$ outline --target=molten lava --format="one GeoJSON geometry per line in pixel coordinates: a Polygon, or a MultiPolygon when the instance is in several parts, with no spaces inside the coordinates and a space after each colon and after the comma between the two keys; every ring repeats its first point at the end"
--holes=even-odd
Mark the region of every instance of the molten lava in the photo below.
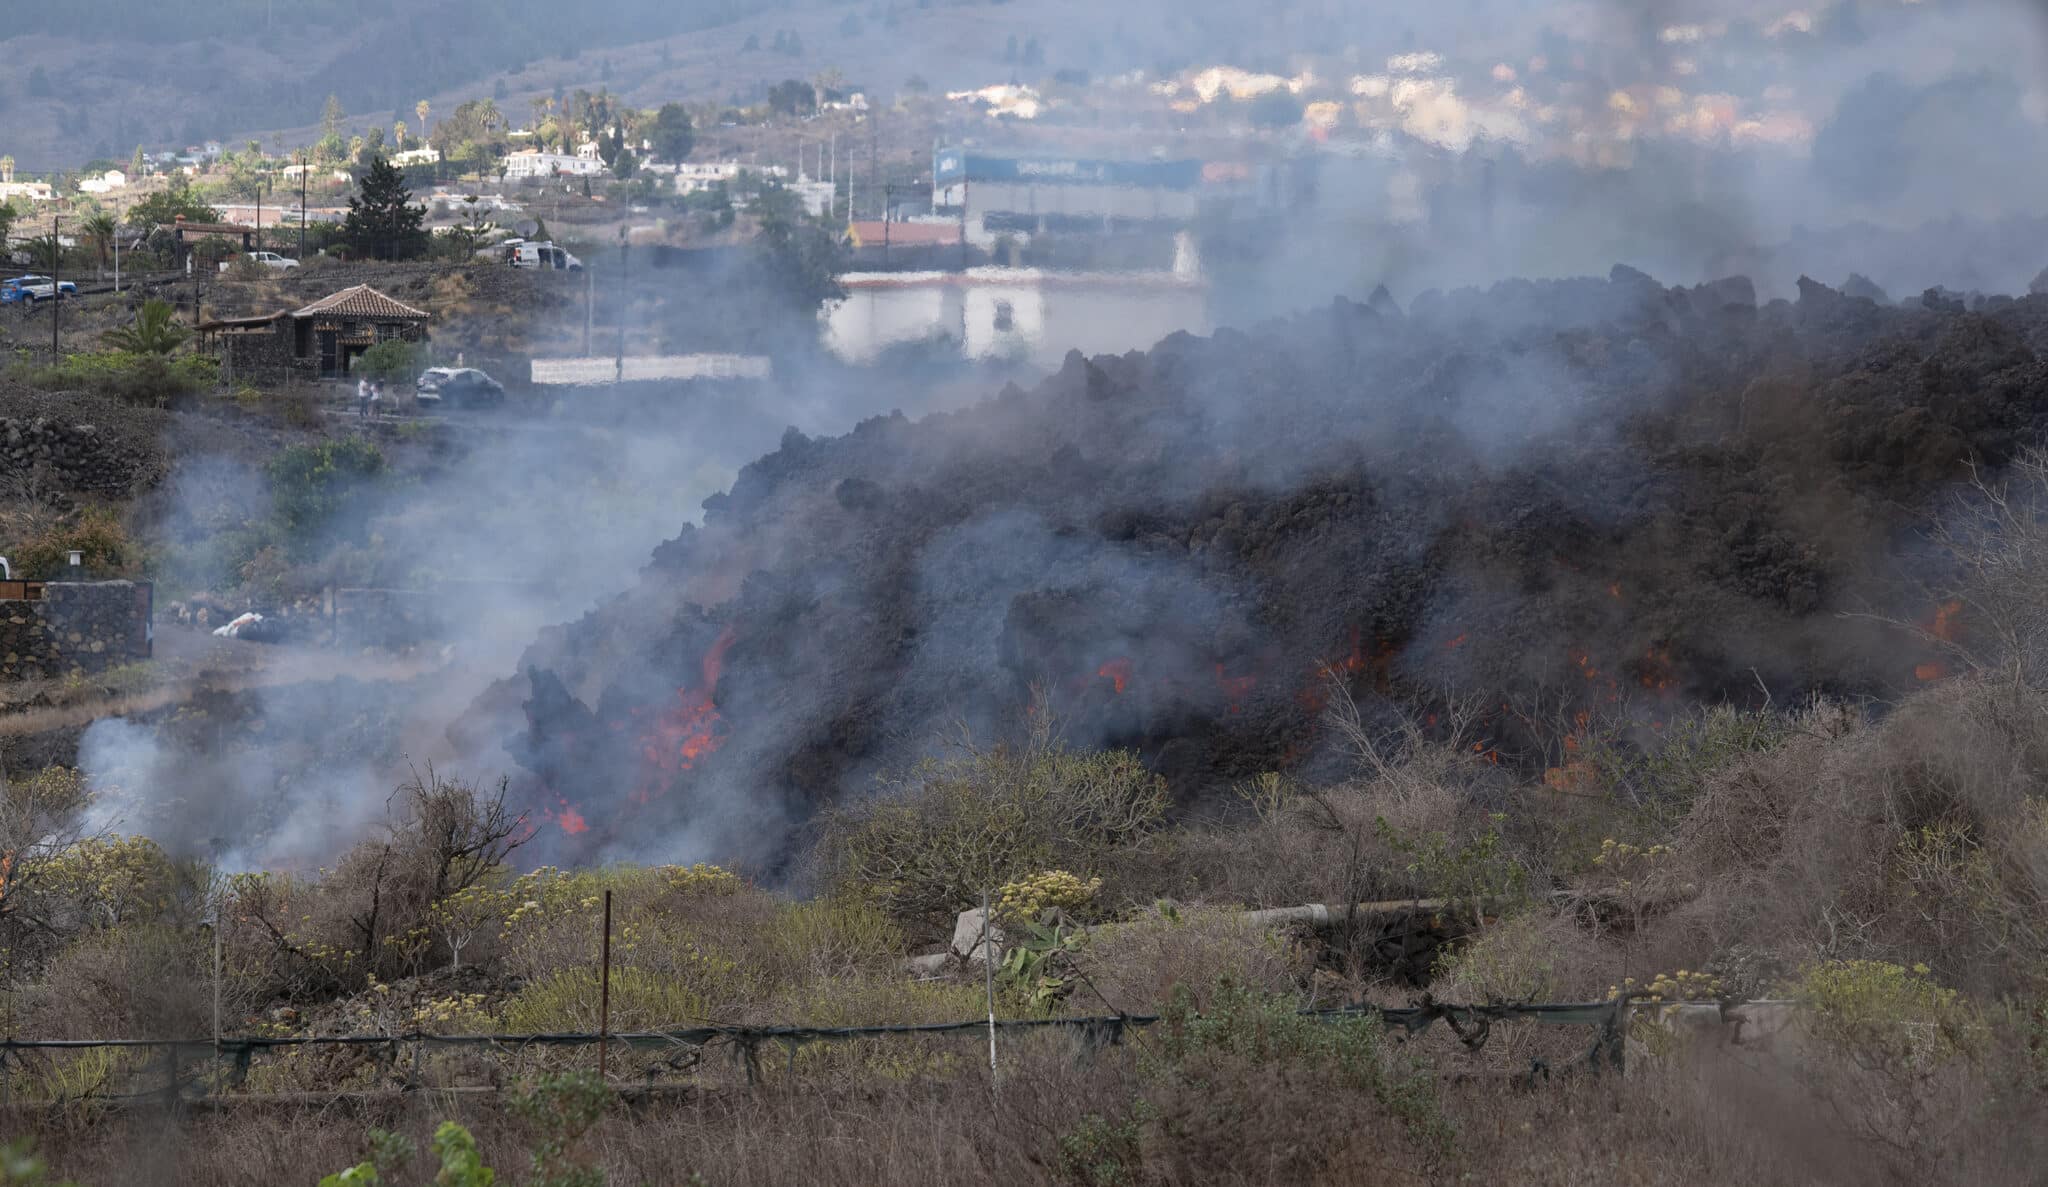
{"type": "Polygon", "coordinates": [[[543,806],[541,810],[543,818],[559,825],[564,833],[574,835],[586,832],[589,826],[587,821],[576,807],[564,798],[558,798],[559,811],[543,806]]]}
{"type": "Polygon", "coordinates": [[[702,660],[700,686],[678,688],[675,702],[657,717],[640,739],[641,754],[650,769],[670,776],[693,767],[697,761],[722,746],[725,736],[719,729],[722,720],[713,699],[725,656],[735,639],[732,627],[726,627],[702,660]]]}
{"type": "Polygon", "coordinates": [[[1227,675],[1223,664],[1219,662],[1213,666],[1217,685],[1228,701],[1228,714],[1241,714],[1243,698],[1256,686],[1257,680],[1255,676],[1232,677],[1227,675]]]}
{"type": "MultiPolygon", "coordinates": [[[[1920,625],[1928,635],[1943,643],[1955,643],[1959,636],[1959,620],[1963,605],[1958,601],[1949,601],[1936,608],[1931,618],[1920,625]]],[[[1914,670],[1915,677],[1922,682],[1930,682],[1945,678],[1953,673],[1945,661],[1938,659],[1917,665],[1914,670]]]]}
{"type": "Polygon", "coordinates": [[[1126,657],[1119,657],[1103,664],[1097,671],[1097,676],[1111,681],[1115,694],[1121,695],[1126,692],[1133,673],[1132,661],[1126,657]]]}

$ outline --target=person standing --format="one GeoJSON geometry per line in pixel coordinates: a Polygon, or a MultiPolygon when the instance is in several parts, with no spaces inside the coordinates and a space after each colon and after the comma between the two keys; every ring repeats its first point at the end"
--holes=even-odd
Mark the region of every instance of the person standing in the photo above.
{"type": "Polygon", "coordinates": [[[372,395],[371,385],[367,377],[359,378],[357,392],[357,407],[359,419],[367,419],[370,413],[370,407],[372,395]]]}
{"type": "Polygon", "coordinates": [[[370,414],[372,419],[380,418],[383,414],[383,386],[381,380],[373,380],[370,387],[370,414]]]}

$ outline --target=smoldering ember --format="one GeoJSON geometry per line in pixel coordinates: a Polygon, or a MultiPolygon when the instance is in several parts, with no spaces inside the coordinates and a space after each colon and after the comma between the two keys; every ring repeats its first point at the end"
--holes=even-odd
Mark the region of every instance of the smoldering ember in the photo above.
{"type": "Polygon", "coordinates": [[[2010,0],[1355,3],[539,0],[99,0],[11,7],[0,86],[0,1185],[1195,1187],[1365,1183],[2021,1187],[2048,1157],[2048,379],[2048,19],[2010,0]]]}

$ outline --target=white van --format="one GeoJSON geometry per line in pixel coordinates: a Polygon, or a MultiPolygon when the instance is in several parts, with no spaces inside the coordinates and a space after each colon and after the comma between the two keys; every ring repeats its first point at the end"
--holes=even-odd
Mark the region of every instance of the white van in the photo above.
{"type": "Polygon", "coordinates": [[[504,245],[505,259],[512,267],[548,270],[582,271],[583,263],[572,254],[550,242],[539,243],[520,242],[504,245]]]}

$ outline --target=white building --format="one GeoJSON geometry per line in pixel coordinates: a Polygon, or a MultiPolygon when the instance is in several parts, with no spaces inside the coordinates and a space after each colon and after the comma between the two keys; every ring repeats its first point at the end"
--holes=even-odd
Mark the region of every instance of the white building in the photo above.
{"type": "Polygon", "coordinates": [[[814,218],[823,218],[833,205],[837,189],[832,182],[800,179],[787,187],[799,200],[808,214],[814,218]]]}
{"type": "Polygon", "coordinates": [[[685,162],[675,166],[675,185],[678,193],[687,194],[709,189],[716,184],[730,184],[744,171],[766,179],[786,179],[789,171],[783,166],[752,166],[733,161],[720,162],[685,162]]]}
{"type": "Polygon", "coordinates": [[[1070,348],[1089,355],[1147,349],[1174,332],[1210,333],[1210,288],[1189,240],[1178,249],[1172,270],[1153,272],[1078,273],[1002,267],[974,268],[964,272],[848,273],[838,277],[848,296],[825,307],[826,345],[844,360],[858,364],[872,362],[889,347],[947,337],[966,359],[1021,361],[1046,369],[1057,368],[1070,348]]]}
{"type": "Polygon", "coordinates": [[[19,198],[34,202],[46,202],[54,200],[55,195],[50,185],[45,182],[9,182],[0,183],[0,202],[5,202],[15,198],[19,198]]]}
{"type": "Polygon", "coordinates": [[[524,150],[509,155],[504,159],[505,178],[509,180],[542,179],[560,176],[600,176],[609,172],[602,162],[574,155],[533,150],[524,150]]]}
{"type": "Polygon", "coordinates": [[[443,157],[439,151],[431,147],[424,147],[395,153],[387,159],[391,165],[401,168],[439,163],[443,157]]]}
{"type": "Polygon", "coordinates": [[[89,194],[104,194],[126,188],[128,180],[124,172],[117,170],[111,170],[98,177],[84,178],[78,181],[77,187],[81,192],[89,194]]]}

